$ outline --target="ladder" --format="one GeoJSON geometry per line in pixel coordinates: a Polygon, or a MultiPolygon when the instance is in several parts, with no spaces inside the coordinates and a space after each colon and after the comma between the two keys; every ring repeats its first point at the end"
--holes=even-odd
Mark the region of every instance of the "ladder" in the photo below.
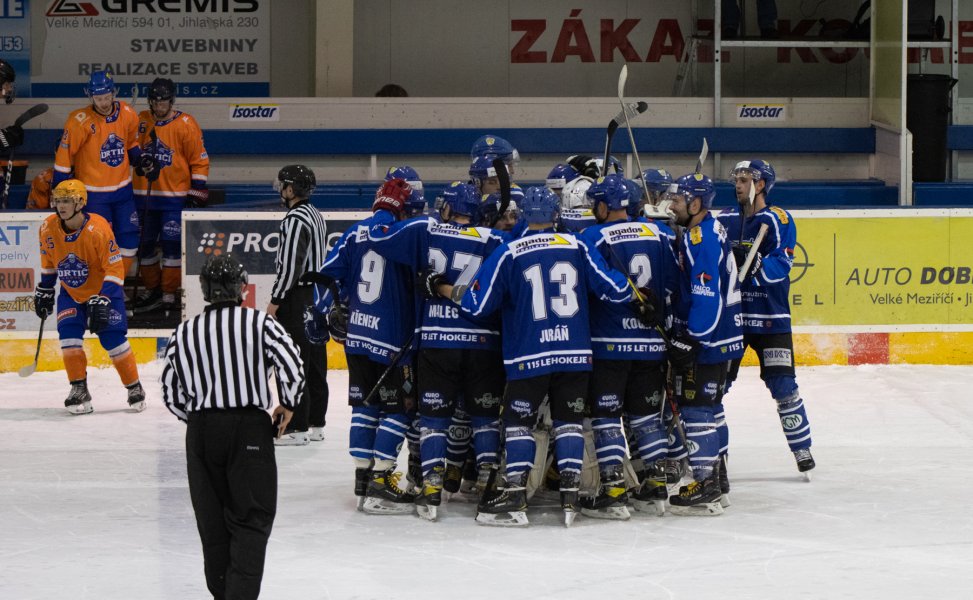
{"type": "Polygon", "coordinates": [[[695,81],[697,69],[697,63],[699,43],[698,37],[692,35],[689,42],[685,47],[685,51],[682,57],[674,80],[672,92],[672,97],[681,97],[686,95],[686,87],[690,80],[695,81]]]}

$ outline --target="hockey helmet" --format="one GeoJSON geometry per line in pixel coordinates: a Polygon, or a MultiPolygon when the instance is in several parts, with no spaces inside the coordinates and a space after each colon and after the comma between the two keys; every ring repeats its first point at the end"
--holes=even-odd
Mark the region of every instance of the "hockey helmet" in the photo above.
{"type": "Polygon", "coordinates": [[[406,206],[406,212],[408,216],[416,216],[422,213],[425,209],[426,205],[426,201],[424,197],[424,187],[420,177],[416,170],[410,166],[401,166],[397,167],[390,167],[386,173],[385,178],[386,181],[397,178],[405,180],[412,187],[412,192],[406,206]]]}
{"type": "Polygon", "coordinates": [[[629,202],[626,208],[626,212],[630,218],[636,218],[639,214],[639,209],[641,208],[643,193],[642,183],[639,181],[631,179],[623,179],[623,182],[629,194],[629,202]]]}
{"type": "Polygon", "coordinates": [[[108,71],[100,70],[91,73],[88,84],[85,88],[85,92],[88,97],[97,96],[107,94],[115,94],[116,88],[112,74],[108,71]]]}
{"type": "Polygon", "coordinates": [[[449,207],[452,214],[466,216],[472,219],[477,217],[479,211],[481,196],[472,185],[458,181],[454,182],[443,191],[443,205],[449,207]]]}
{"type": "Polygon", "coordinates": [[[707,176],[697,173],[683,175],[674,181],[670,186],[663,199],[675,199],[671,196],[680,196],[684,198],[687,204],[697,197],[701,199],[703,209],[707,209],[711,208],[716,192],[715,187],[711,179],[707,176]]]}
{"type": "Polygon", "coordinates": [[[232,302],[240,302],[243,297],[243,288],[248,282],[248,273],[241,263],[231,254],[222,254],[209,257],[202,268],[199,278],[204,300],[209,303],[232,302]]]}
{"type": "Polygon", "coordinates": [[[557,195],[545,187],[538,186],[534,186],[527,189],[521,204],[522,213],[527,222],[531,224],[542,224],[553,223],[556,219],[559,213],[559,201],[557,195]]]}
{"type": "Polygon", "coordinates": [[[51,205],[53,206],[59,203],[58,201],[62,199],[69,199],[75,201],[76,209],[79,211],[85,207],[87,202],[87,191],[83,183],[77,179],[68,179],[60,183],[53,191],[52,196],[51,205]]]}
{"type": "Polygon", "coordinates": [[[587,197],[587,191],[593,183],[593,179],[586,176],[579,176],[564,186],[561,192],[561,205],[563,209],[590,208],[592,204],[587,197]]]}
{"type": "Polygon", "coordinates": [[[630,193],[625,183],[625,179],[622,175],[612,174],[600,178],[588,187],[586,193],[587,197],[592,203],[594,209],[599,203],[603,203],[607,205],[609,211],[625,209],[629,206],[630,200],[630,193]]]}
{"type": "Polygon", "coordinates": [[[765,196],[769,194],[776,181],[776,174],[774,168],[766,161],[756,159],[752,160],[742,161],[736,164],[730,175],[730,181],[735,183],[737,179],[740,175],[749,175],[754,182],[761,180],[765,183],[764,191],[765,196]]]}
{"type": "Polygon", "coordinates": [[[316,186],[316,179],[312,170],[303,165],[295,164],[297,165],[287,165],[280,170],[274,184],[274,188],[278,193],[282,191],[285,186],[290,185],[295,195],[302,198],[308,198],[314,190],[316,186]]]}
{"type": "Polygon", "coordinates": [[[643,177],[649,192],[654,195],[657,195],[665,192],[673,181],[672,175],[666,169],[656,169],[650,168],[643,171],[643,177]]]}
{"type": "Polygon", "coordinates": [[[150,85],[147,96],[148,101],[174,101],[176,93],[176,86],[172,79],[165,78],[156,78],[150,85]]]}
{"type": "Polygon", "coordinates": [[[562,163],[558,163],[548,174],[545,182],[547,187],[552,191],[559,194],[566,184],[579,176],[578,171],[570,165],[562,163]]]}
{"type": "Polygon", "coordinates": [[[487,134],[477,139],[472,146],[470,155],[471,161],[481,157],[490,158],[499,158],[505,163],[509,165],[520,160],[519,153],[508,141],[498,136],[487,134]]]}

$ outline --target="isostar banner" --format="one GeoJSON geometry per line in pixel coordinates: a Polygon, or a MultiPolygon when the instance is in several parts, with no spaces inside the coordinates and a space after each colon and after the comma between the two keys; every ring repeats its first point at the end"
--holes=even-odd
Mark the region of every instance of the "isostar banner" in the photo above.
{"type": "Polygon", "coordinates": [[[893,209],[889,210],[794,211],[798,244],[791,276],[791,299],[793,322],[797,331],[973,331],[973,209],[893,209]]]}
{"type": "MultiPolygon", "coordinates": [[[[83,97],[83,89],[92,71],[107,70],[113,73],[118,84],[140,84],[143,97],[147,85],[158,76],[178,81],[177,95],[211,97],[257,97],[269,95],[271,38],[270,0],[232,0],[177,2],[166,0],[106,0],[83,2],[71,0],[46,0],[32,17],[41,20],[45,40],[39,73],[32,81],[32,95],[39,97],[83,97]]],[[[124,97],[130,94],[124,87],[118,91],[124,97]]]]}
{"type": "MultiPolygon", "coordinates": [[[[185,292],[185,318],[200,313],[205,305],[198,279],[203,266],[210,256],[232,253],[244,266],[248,273],[249,284],[245,294],[244,305],[264,310],[270,300],[270,294],[276,275],[275,260],[280,241],[279,227],[285,212],[231,212],[185,211],[183,215],[183,243],[185,261],[183,285],[185,292]]],[[[327,241],[329,249],[339,240],[344,231],[359,221],[370,216],[371,212],[350,212],[335,211],[322,213],[327,226],[327,241]]]]}

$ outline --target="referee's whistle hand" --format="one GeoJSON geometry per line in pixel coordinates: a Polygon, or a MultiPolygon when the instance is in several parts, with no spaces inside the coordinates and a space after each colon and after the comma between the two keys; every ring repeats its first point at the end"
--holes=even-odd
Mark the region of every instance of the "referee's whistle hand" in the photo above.
{"type": "Polygon", "coordinates": [[[274,423],[277,425],[276,437],[279,438],[283,435],[293,415],[293,411],[278,404],[274,409],[272,414],[274,423]]]}

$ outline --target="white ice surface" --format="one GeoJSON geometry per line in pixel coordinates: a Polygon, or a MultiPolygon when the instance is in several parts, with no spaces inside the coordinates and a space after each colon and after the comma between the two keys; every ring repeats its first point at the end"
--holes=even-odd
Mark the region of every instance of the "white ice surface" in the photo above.
{"type": "MultiPolygon", "coordinates": [[[[602,522],[581,517],[567,530],[554,512],[531,513],[531,528],[515,530],[477,526],[471,504],[447,504],[437,524],[409,516],[369,516],[356,512],[347,442],[346,371],[330,373],[332,399],[326,441],[302,448],[278,448],[280,488],[277,518],[268,549],[262,599],[506,598],[689,598],[973,598],[973,367],[886,366],[803,368],[798,373],[813,429],[817,465],[811,484],[800,479],[780,429],[773,403],[754,369],[745,369],[725,404],[731,433],[730,468],[732,506],[719,518],[635,515],[630,522],[602,522]]],[[[69,389],[63,372],[39,373],[22,380],[14,373],[0,375],[0,599],[206,599],[200,547],[187,489],[183,444],[184,427],[162,407],[157,382],[160,368],[157,362],[140,369],[149,394],[149,408],[139,415],[126,412],[124,391],[113,370],[89,370],[95,413],[70,417],[61,404],[69,389]]]]}

